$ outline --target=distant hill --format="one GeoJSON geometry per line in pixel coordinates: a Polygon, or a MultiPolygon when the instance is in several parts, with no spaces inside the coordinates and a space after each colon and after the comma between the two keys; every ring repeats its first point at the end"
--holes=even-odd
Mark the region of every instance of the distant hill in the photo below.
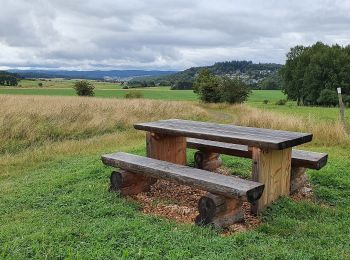
{"type": "Polygon", "coordinates": [[[259,88],[259,84],[271,80],[276,81],[277,73],[282,66],[281,64],[269,63],[254,63],[251,61],[227,61],[225,62],[218,62],[213,65],[209,66],[197,67],[193,67],[173,74],[154,77],[140,78],[135,80],[140,80],[153,81],[157,84],[164,85],[168,85],[175,86],[179,82],[186,82],[190,83],[193,82],[200,69],[207,68],[216,75],[220,76],[237,77],[254,88],[259,88]]]}
{"type": "Polygon", "coordinates": [[[103,71],[99,70],[85,71],[47,70],[22,70],[10,69],[9,72],[15,73],[24,78],[55,78],[78,79],[105,80],[128,80],[139,77],[159,76],[166,75],[170,75],[176,73],[176,71],[144,70],[115,70],[103,71]]]}

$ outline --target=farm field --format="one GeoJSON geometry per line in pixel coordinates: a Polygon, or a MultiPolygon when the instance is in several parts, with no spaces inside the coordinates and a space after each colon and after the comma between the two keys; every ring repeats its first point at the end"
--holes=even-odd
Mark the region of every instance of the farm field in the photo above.
{"type": "MultiPolygon", "coordinates": [[[[191,91],[183,90],[179,90],[173,91],[166,87],[157,87],[153,88],[133,89],[95,89],[95,97],[119,98],[123,98],[127,92],[137,90],[141,92],[146,99],[176,100],[187,100],[192,101],[197,100],[196,95],[191,91]]],[[[76,96],[74,89],[70,88],[0,88],[0,94],[23,95],[34,95],[57,96],[76,96]]]]}
{"type": "MultiPolygon", "coordinates": [[[[306,118],[314,118],[315,116],[320,119],[334,121],[338,120],[339,116],[338,108],[305,107],[303,106],[298,107],[294,101],[288,101],[286,105],[276,105],[275,103],[279,100],[287,98],[280,90],[253,90],[247,102],[251,106],[266,110],[280,112],[293,116],[300,116],[306,118]],[[264,100],[268,100],[267,104],[262,103],[264,100]]],[[[121,89],[121,87],[111,83],[99,82],[98,83],[94,83],[96,87],[95,92],[96,97],[111,98],[124,98],[125,94],[131,91],[140,91],[146,99],[188,101],[198,101],[196,94],[189,90],[172,90],[168,87],[140,88],[141,89],[121,89]]],[[[52,80],[49,87],[36,88],[38,82],[36,81],[24,80],[23,86],[27,86],[22,88],[4,87],[0,87],[0,94],[19,95],[33,95],[56,96],[76,96],[75,92],[72,87],[74,80],[52,80]]],[[[350,109],[346,108],[346,120],[350,125],[350,109]]]]}
{"type": "MultiPolygon", "coordinates": [[[[40,89],[43,88],[67,88],[71,89],[75,82],[80,80],[76,79],[72,79],[70,80],[64,79],[54,78],[52,79],[41,79],[43,80],[38,79],[32,80],[28,79],[24,79],[19,82],[19,87],[22,88],[36,88],[40,89]],[[39,87],[39,83],[43,84],[39,87]]],[[[88,80],[93,83],[96,89],[120,89],[123,87],[119,84],[94,80],[88,80]]]]}
{"type": "MultiPolygon", "coordinates": [[[[1,192],[0,207],[0,258],[131,258],[136,259],[193,258],[223,259],[242,258],[348,259],[350,255],[350,164],[350,137],[335,119],[332,109],[310,108],[310,116],[293,107],[288,110],[288,106],[265,105],[261,102],[268,93],[270,101],[281,99],[281,92],[254,92],[247,105],[207,105],[196,102],[149,100],[145,99],[137,100],[48,96],[0,95],[0,188],[1,192]],[[329,163],[319,171],[307,171],[314,189],[314,196],[309,199],[296,200],[288,198],[281,199],[260,217],[261,225],[257,228],[224,236],[214,230],[176,222],[140,212],[140,205],[129,199],[120,198],[107,190],[111,169],[102,165],[100,155],[107,152],[122,151],[145,155],[144,133],[131,128],[134,122],[176,118],[238,124],[261,127],[310,132],[314,133],[314,141],[303,149],[329,153],[329,163]]],[[[224,156],[224,163],[231,173],[248,177],[251,170],[251,160],[224,156]]],[[[193,151],[188,151],[189,165],[193,164],[193,151]]],[[[178,91],[163,90],[169,94],[178,91]]]]}

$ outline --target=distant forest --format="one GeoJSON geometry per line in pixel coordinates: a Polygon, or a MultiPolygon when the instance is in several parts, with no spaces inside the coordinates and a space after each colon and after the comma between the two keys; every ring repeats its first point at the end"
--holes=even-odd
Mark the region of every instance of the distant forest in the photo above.
{"type": "Polygon", "coordinates": [[[97,80],[118,81],[124,81],[139,77],[159,76],[172,74],[177,72],[175,71],[171,71],[149,70],[109,70],[105,71],[101,70],[81,71],[55,70],[16,70],[14,69],[7,71],[15,73],[24,78],[54,78],[77,79],[97,80]]]}
{"type": "Polygon", "coordinates": [[[17,86],[20,79],[20,78],[17,74],[11,73],[4,71],[0,71],[0,85],[3,86],[17,86]]]}
{"type": "Polygon", "coordinates": [[[193,67],[174,74],[157,77],[138,78],[129,82],[129,86],[145,86],[149,82],[153,82],[157,85],[164,85],[171,86],[172,89],[192,89],[194,81],[200,70],[207,69],[216,76],[226,76],[230,78],[238,78],[254,89],[281,89],[281,79],[278,72],[283,65],[271,63],[260,63],[256,64],[251,61],[227,61],[223,62],[218,62],[211,66],[197,67],[193,67]]]}

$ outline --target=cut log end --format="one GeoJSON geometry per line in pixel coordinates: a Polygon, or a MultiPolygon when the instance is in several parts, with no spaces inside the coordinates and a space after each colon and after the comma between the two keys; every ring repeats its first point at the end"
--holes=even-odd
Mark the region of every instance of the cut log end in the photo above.
{"type": "Polygon", "coordinates": [[[127,195],[132,195],[140,193],[144,191],[148,191],[150,189],[150,185],[154,184],[157,180],[157,179],[152,178],[138,174],[132,173],[121,170],[119,171],[113,171],[110,177],[110,186],[109,191],[114,192],[120,192],[120,194],[124,196],[127,195]]]}
{"type": "Polygon", "coordinates": [[[211,152],[199,151],[198,151],[194,154],[194,158],[195,166],[196,168],[211,171],[213,171],[220,167],[222,164],[222,160],[220,156],[220,154],[211,152]]]}
{"type": "Polygon", "coordinates": [[[110,184],[109,191],[120,191],[122,187],[122,176],[120,172],[114,171],[111,173],[110,180],[110,184]]]}
{"type": "Polygon", "coordinates": [[[248,191],[247,194],[247,199],[250,203],[254,203],[256,201],[262,196],[264,190],[264,186],[262,183],[262,185],[248,191]]]}
{"type": "Polygon", "coordinates": [[[201,197],[198,203],[198,208],[199,214],[195,220],[196,225],[202,226],[211,225],[217,228],[223,228],[235,223],[243,220],[243,213],[241,208],[242,204],[242,200],[233,199],[218,195],[209,193],[205,196],[201,197]]]}

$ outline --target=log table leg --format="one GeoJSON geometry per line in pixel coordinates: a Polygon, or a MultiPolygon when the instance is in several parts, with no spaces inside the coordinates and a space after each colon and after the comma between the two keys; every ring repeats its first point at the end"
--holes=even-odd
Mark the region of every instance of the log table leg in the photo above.
{"type": "Polygon", "coordinates": [[[152,133],[148,132],[146,135],[147,157],[170,162],[182,165],[186,165],[186,137],[168,135],[162,134],[152,133]]]}
{"type": "Polygon", "coordinates": [[[256,148],[252,148],[253,170],[253,180],[261,183],[265,184],[265,188],[263,193],[261,197],[257,202],[252,205],[252,212],[256,214],[260,213],[267,206],[276,200],[281,196],[290,195],[291,164],[291,158],[292,148],[288,148],[281,150],[272,150],[256,148]]]}

